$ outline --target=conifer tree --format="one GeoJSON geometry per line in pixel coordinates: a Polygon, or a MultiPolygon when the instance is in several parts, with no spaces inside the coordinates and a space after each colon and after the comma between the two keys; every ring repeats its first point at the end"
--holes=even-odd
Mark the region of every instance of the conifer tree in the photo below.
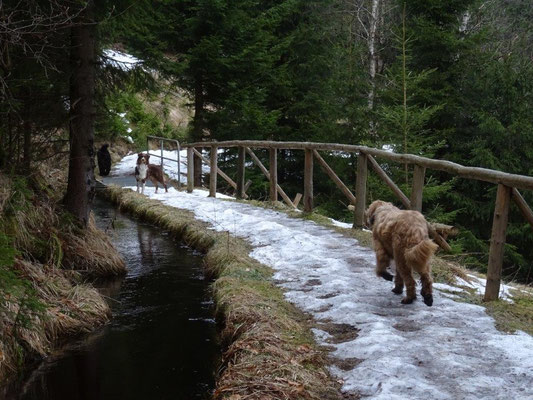
{"type": "MultiPolygon", "coordinates": [[[[412,46],[416,39],[407,35],[407,28],[406,1],[402,6],[401,26],[395,35],[398,55],[394,64],[386,70],[384,81],[384,87],[381,94],[381,105],[377,111],[377,116],[381,133],[380,138],[388,147],[405,154],[409,153],[432,157],[439,145],[438,137],[432,129],[428,128],[428,124],[438,111],[442,108],[443,104],[426,105],[420,94],[424,90],[423,86],[437,70],[435,69],[428,69],[420,71],[413,71],[412,60],[412,46]]],[[[407,165],[405,163],[404,176],[405,186],[409,185],[407,165]]]]}

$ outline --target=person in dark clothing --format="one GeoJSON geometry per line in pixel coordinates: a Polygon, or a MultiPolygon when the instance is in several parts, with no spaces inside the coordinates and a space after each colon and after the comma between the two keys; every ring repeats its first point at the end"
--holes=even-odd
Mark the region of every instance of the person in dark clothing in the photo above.
{"type": "Polygon", "coordinates": [[[106,176],[109,175],[111,167],[111,156],[108,150],[109,144],[105,144],[101,146],[101,147],[97,152],[97,158],[99,170],[99,174],[102,176],[106,176]]]}

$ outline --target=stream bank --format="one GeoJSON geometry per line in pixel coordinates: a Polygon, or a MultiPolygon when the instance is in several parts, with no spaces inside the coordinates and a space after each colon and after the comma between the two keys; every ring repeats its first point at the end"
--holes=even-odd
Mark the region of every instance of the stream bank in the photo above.
{"type": "Polygon", "coordinates": [[[92,217],[86,229],[81,229],[61,206],[61,190],[59,182],[56,187],[49,184],[50,177],[37,170],[31,178],[0,172],[0,397],[7,382],[56,350],[65,341],[87,333],[106,323],[110,315],[109,307],[100,293],[93,287],[83,282],[97,278],[120,276],[126,272],[124,262],[105,234],[96,228],[92,217]]]}
{"type": "Polygon", "coordinates": [[[53,400],[126,398],[130,399],[165,398],[180,399],[208,399],[212,396],[215,372],[219,362],[220,354],[214,317],[214,306],[209,288],[210,283],[203,274],[202,255],[175,241],[167,233],[149,224],[135,221],[119,213],[105,201],[97,199],[93,210],[97,226],[110,234],[112,243],[123,256],[128,268],[127,276],[102,282],[98,290],[107,297],[113,313],[112,321],[101,329],[84,337],[48,358],[17,385],[12,386],[5,399],[26,399],[53,400]]]}

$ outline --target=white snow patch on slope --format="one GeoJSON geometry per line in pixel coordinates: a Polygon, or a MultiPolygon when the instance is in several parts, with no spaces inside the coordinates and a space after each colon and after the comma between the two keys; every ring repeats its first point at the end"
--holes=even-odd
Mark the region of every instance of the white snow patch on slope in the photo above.
{"type": "Polygon", "coordinates": [[[121,69],[125,71],[128,71],[136,67],[137,65],[142,63],[141,60],[129,54],[114,50],[109,49],[105,49],[103,52],[105,58],[105,62],[110,65],[116,68],[121,69]]]}
{"type": "Polygon", "coordinates": [[[343,381],[343,391],[360,394],[364,399],[451,399],[523,400],[533,398],[533,338],[522,332],[510,335],[496,330],[493,319],[487,315],[483,307],[454,301],[441,294],[436,284],[434,307],[427,307],[421,300],[407,306],[400,304],[400,298],[391,292],[391,283],[374,277],[374,253],[358,245],[357,241],[308,221],[290,218],[285,214],[240,203],[206,197],[207,191],[194,191],[192,195],[172,189],[167,193],[154,194],[154,188],[146,188],[145,193],[151,198],[160,200],[164,204],[193,211],[198,219],[208,222],[216,231],[227,231],[249,241],[254,247],[251,256],[275,270],[274,280],[286,290],[286,298],[303,310],[312,314],[317,321],[332,324],[348,324],[359,330],[356,338],[340,343],[331,342],[327,328],[313,330],[318,343],[332,347],[331,355],[348,363],[353,362],[354,368],[329,367],[333,374],[343,381]]]}

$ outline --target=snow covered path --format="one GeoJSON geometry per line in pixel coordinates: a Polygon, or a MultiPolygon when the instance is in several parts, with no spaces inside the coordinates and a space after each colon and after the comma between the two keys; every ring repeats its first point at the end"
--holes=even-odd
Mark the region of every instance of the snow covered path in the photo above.
{"type": "MultiPolygon", "coordinates": [[[[153,187],[147,187],[145,194],[168,205],[193,211],[198,219],[209,222],[216,231],[227,231],[236,236],[246,239],[254,247],[251,256],[274,269],[276,282],[286,289],[286,298],[303,310],[312,314],[321,329],[313,329],[318,343],[331,347],[331,354],[337,361],[330,367],[333,374],[344,382],[342,391],[359,394],[363,399],[448,399],[452,400],[469,399],[533,399],[533,337],[521,332],[511,335],[497,331],[492,318],[487,315],[482,307],[453,301],[435,289],[434,307],[428,307],[420,300],[410,305],[400,305],[400,297],[391,293],[392,283],[374,276],[374,252],[358,245],[357,241],[309,221],[291,218],[282,213],[232,201],[208,198],[206,191],[196,190],[191,194],[170,189],[168,193],[155,194],[153,187]],[[340,331],[353,333],[340,337],[335,335],[340,331]]],[[[119,165],[116,171],[125,170],[125,165],[119,165]]]]}

